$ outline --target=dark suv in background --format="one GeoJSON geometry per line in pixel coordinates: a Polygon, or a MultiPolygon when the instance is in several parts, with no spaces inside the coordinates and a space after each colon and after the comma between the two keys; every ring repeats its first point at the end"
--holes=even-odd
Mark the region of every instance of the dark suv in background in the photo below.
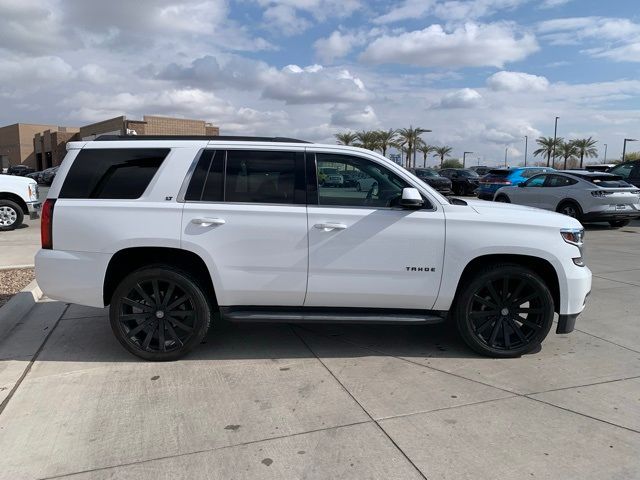
{"type": "Polygon", "coordinates": [[[452,182],[447,178],[439,174],[436,170],[429,168],[411,168],[409,171],[443,195],[448,195],[452,193],[452,182]]]}
{"type": "Polygon", "coordinates": [[[440,169],[439,174],[450,179],[452,183],[452,189],[454,194],[459,195],[473,195],[478,187],[480,177],[474,170],[457,168],[440,169]]]}
{"type": "Polygon", "coordinates": [[[628,183],[640,188],[640,160],[635,161],[627,162],[618,165],[607,171],[610,172],[609,173],[620,176],[628,183]]]}

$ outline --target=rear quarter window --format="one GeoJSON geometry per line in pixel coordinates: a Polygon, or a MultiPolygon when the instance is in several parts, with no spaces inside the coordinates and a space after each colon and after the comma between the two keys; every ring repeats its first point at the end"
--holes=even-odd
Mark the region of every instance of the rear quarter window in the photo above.
{"type": "Polygon", "coordinates": [[[171,149],[128,148],[130,149],[82,149],[70,168],[58,197],[82,199],[92,198],[115,199],[135,199],[140,197],[144,192],[171,149]]]}

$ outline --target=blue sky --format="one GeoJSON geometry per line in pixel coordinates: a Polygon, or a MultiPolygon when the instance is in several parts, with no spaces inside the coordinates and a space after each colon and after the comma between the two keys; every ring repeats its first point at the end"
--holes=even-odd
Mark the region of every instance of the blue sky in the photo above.
{"type": "Polygon", "coordinates": [[[524,136],[553,135],[553,118],[560,115],[559,136],[570,138],[594,136],[602,152],[607,143],[609,159],[620,155],[623,137],[640,137],[640,14],[635,0],[407,0],[399,2],[350,0],[137,0],[0,0],[0,124],[27,122],[76,126],[123,114],[135,119],[147,114],[200,118],[220,125],[222,133],[296,136],[314,141],[333,142],[333,134],[339,131],[417,126],[434,130],[423,138],[431,144],[452,146],[456,157],[471,149],[482,163],[495,164],[503,160],[505,147],[515,161],[523,156],[524,136]]]}

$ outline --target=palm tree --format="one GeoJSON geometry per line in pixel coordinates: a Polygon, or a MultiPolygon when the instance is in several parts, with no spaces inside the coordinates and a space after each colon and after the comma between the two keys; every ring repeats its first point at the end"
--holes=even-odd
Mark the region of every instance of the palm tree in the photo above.
{"type": "Polygon", "coordinates": [[[367,131],[363,130],[355,134],[358,141],[359,142],[356,146],[370,150],[375,150],[379,148],[378,133],[377,131],[367,131]]]}
{"type": "Polygon", "coordinates": [[[337,143],[343,145],[353,145],[356,139],[357,139],[357,135],[355,133],[348,131],[350,132],[346,132],[334,134],[334,136],[337,140],[337,143]]]}
{"type": "Polygon", "coordinates": [[[598,151],[595,147],[597,141],[593,140],[592,137],[582,139],[577,139],[573,141],[573,143],[577,149],[577,153],[580,157],[580,168],[583,168],[583,163],[584,157],[590,158],[594,158],[598,156],[598,151]]]}
{"type": "Polygon", "coordinates": [[[562,142],[557,149],[558,156],[564,158],[564,169],[568,168],[567,167],[567,163],[569,159],[575,159],[579,152],[576,146],[572,140],[567,142],[562,142]]]}
{"type": "Polygon", "coordinates": [[[435,151],[436,147],[422,142],[422,143],[418,148],[418,149],[423,155],[423,167],[426,167],[426,163],[428,155],[433,152],[435,151]]]}
{"type": "Polygon", "coordinates": [[[445,156],[449,156],[450,152],[452,151],[452,147],[446,146],[447,145],[440,147],[436,147],[434,150],[435,153],[434,157],[439,157],[441,162],[440,163],[440,168],[442,168],[445,156]]]}
{"type": "MultiPolygon", "coordinates": [[[[551,156],[554,150],[554,137],[540,137],[535,141],[541,147],[533,152],[534,156],[547,156],[547,167],[550,167],[550,162],[551,156]]],[[[555,142],[555,147],[556,153],[563,140],[562,138],[557,138],[555,142]]]]}
{"type": "Polygon", "coordinates": [[[396,139],[397,132],[393,128],[388,130],[381,130],[377,131],[378,143],[378,147],[381,151],[382,155],[385,156],[388,148],[393,146],[396,139]]]}
{"type": "MultiPolygon", "coordinates": [[[[402,143],[404,144],[407,151],[407,163],[409,167],[411,167],[412,153],[415,153],[415,148],[420,144],[422,140],[419,136],[423,133],[426,133],[428,130],[418,127],[414,128],[410,126],[409,128],[398,129],[398,134],[402,143]]],[[[415,157],[413,160],[413,167],[415,167],[415,157]]]]}

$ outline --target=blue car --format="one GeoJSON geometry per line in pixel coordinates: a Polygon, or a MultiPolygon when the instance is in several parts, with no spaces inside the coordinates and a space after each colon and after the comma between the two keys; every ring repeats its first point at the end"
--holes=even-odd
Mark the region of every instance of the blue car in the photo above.
{"type": "Polygon", "coordinates": [[[542,173],[554,171],[554,169],[549,167],[517,167],[513,168],[502,168],[490,170],[487,174],[480,179],[478,188],[476,191],[479,199],[492,200],[496,191],[500,188],[506,186],[516,186],[533,176],[542,173]]]}

